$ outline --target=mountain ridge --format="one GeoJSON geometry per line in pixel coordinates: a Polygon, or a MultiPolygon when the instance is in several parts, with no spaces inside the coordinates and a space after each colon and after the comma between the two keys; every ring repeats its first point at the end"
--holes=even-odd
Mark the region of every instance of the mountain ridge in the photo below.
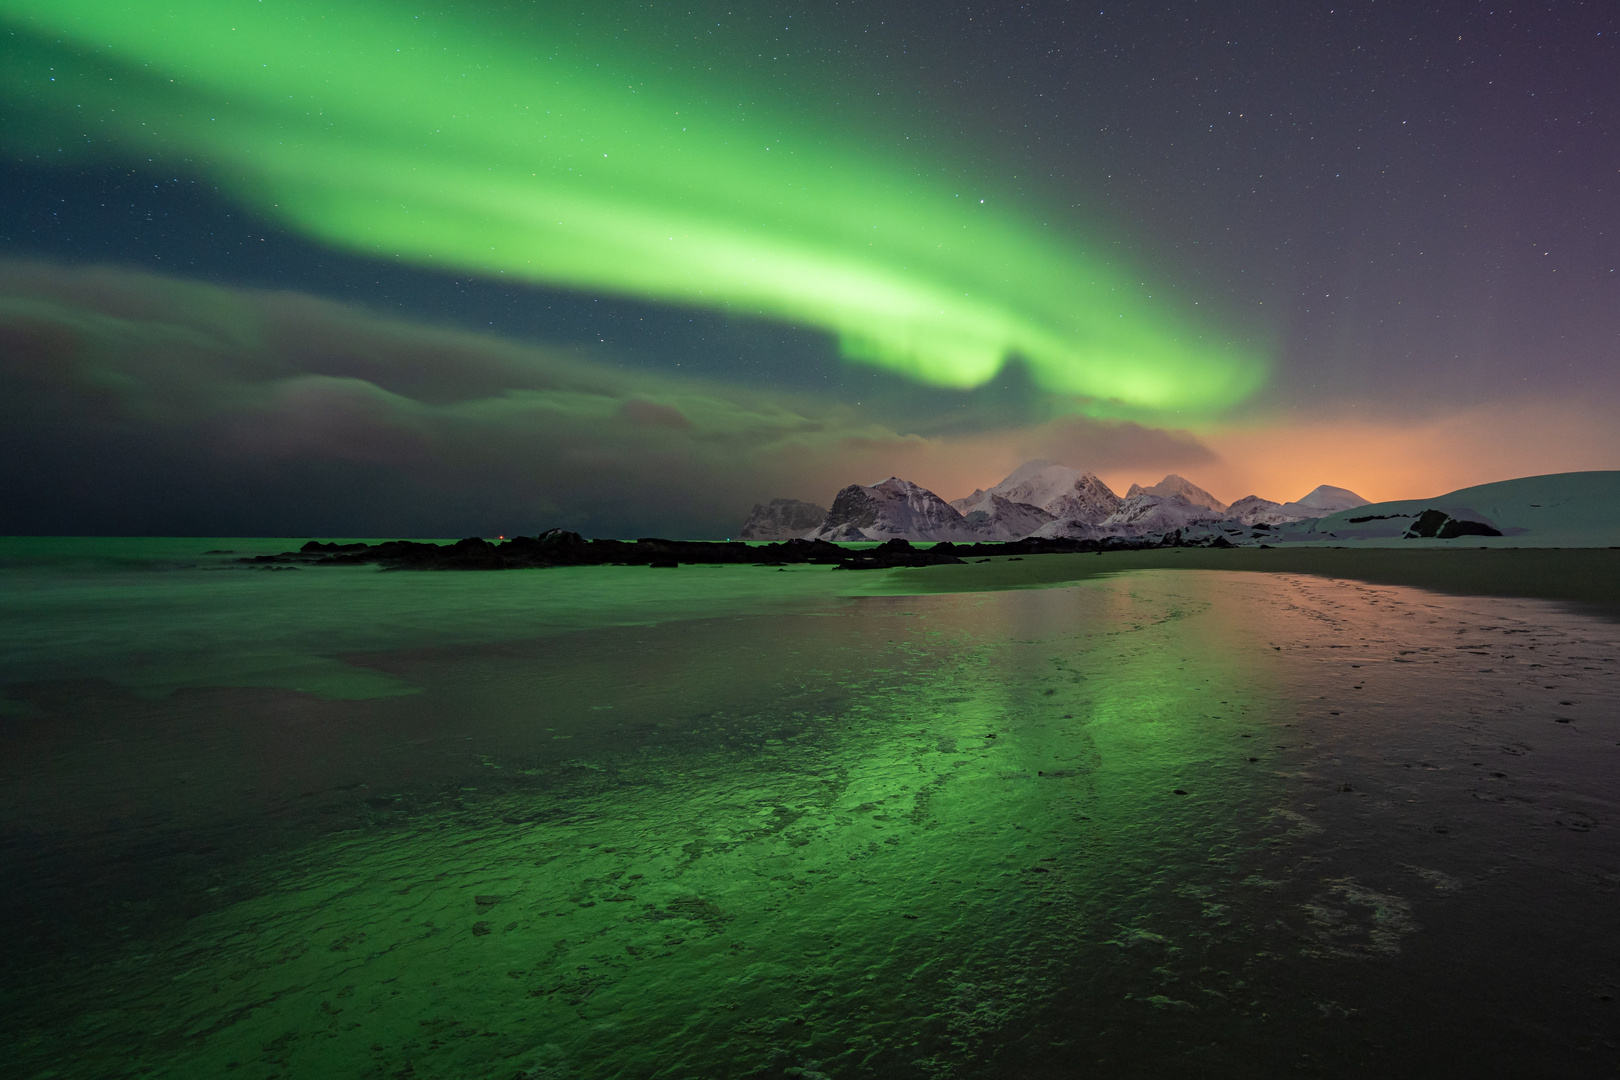
{"type": "Polygon", "coordinates": [[[1300,499],[1281,504],[1252,494],[1226,505],[1187,479],[1172,474],[1150,488],[1133,484],[1127,497],[1119,497],[1093,473],[1046,461],[1031,461],[997,484],[949,503],[930,490],[895,476],[871,486],[851,485],[840,491],[832,509],[805,538],[843,542],[888,541],[1138,540],[1152,544],[1313,545],[1401,546],[1464,543],[1491,545],[1601,547],[1620,545],[1620,470],[1558,473],[1491,482],[1424,498],[1372,503],[1347,489],[1322,484],[1300,499]]]}

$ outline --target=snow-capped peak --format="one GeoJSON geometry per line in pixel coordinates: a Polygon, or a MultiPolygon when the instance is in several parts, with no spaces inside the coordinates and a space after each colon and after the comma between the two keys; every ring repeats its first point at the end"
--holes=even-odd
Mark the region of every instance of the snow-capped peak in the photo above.
{"type": "Polygon", "coordinates": [[[1346,489],[1322,484],[1294,503],[1284,504],[1288,508],[1301,508],[1315,512],[1311,516],[1317,516],[1369,505],[1369,501],[1346,489]]]}
{"type": "Polygon", "coordinates": [[[1033,506],[1058,519],[1084,523],[1097,523],[1119,508],[1121,500],[1095,474],[1044,460],[1037,460],[1026,463],[986,492],[976,492],[965,499],[956,500],[951,504],[961,510],[988,494],[1002,497],[1013,503],[1033,506]]]}
{"type": "Polygon", "coordinates": [[[851,485],[839,491],[822,525],[810,534],[810,538],[838,540],[885,540],[898,537],[916,540],[968,540],[985,538],[965,522],[961,514],[933,492],[900,478],[891,477],[874,486],[851,485]]]}
{"type": "Polygon", "coordinates": [[[1157,484],[1147,487],[1133,484],[1126,495],[1127,499],[1140,494],[1149,494],[1167,497],[1172,496],[1179,496],[1194,505],[1218,512],[1227,511],[1228,505],[1197,485],[1176,474],[1170,474],[1157,484]]]}

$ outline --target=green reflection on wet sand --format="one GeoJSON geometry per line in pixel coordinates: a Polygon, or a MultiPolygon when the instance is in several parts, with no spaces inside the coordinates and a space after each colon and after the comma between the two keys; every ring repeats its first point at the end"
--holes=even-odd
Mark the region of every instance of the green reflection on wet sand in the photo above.
{"type": "MultiPolygon", "coordinates": [[[[986,1075],[1010,1063],[1066,1059],[1074,990],[1110,980],[1110,1001],[1136,993],[1143,1023],[1193,1007],[1159,991],[1181,948],[1147,926],[1150,916],[1239,872],[1234,855],[1267,815],[1276,782],[1243,767],[1230,751],[1235,730],[1268,717],[1257,643],[1222,631],[1204,599],[1141,583],[1107,582],[1061,591],[862,602],[843,619],[818,619],[765,669],[729,665],[725,652],[750,627],[727,620],[683,628],[715,642],[714,667],[758,687],[754,699],[686,720],[685,739],[662,739],[650,715],[642,732],[582,757],[490,757],[453,795],[387,822],[389,804],[412,805],[412,792],[375,793],[379,821],[241,865],[235,885],[244,895],[161,936],[136,943],[86,977],[82,998],[28,1038],[30,1061],[72,1061],[59,1075],[237,1076],[394,1075],[734,1075],[799,1068],[835,1075],[986,1075]]],[[[534,653],[444,669],[421,679],[424,699],[450,699],[477,684],[548,725],[635,704],[649,676],[630,664],[585,707],[532,698],[534,653]]]]}

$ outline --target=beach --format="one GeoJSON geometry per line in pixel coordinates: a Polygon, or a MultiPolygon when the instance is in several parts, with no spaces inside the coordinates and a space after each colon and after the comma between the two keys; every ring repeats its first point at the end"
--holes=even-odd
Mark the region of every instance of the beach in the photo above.
{"type": "Polygon", "coordinates": [[[1610,1066],[1618,936],[1606,917],[1620,884],[1612,777],[1620,759],[1620,627],[1604,614],[1614,552],[1157,551],[861,572],[822,567],[592,567],[476,574],[245,570],[168,540],[137,553],[102,540],[67,562],[11,557],[9,596],[27,598],[5,652],[6,1035],[18,1076],[905,1076],[1416,1073],[1447,1069],[1599,1076],[1610,1066]]]}

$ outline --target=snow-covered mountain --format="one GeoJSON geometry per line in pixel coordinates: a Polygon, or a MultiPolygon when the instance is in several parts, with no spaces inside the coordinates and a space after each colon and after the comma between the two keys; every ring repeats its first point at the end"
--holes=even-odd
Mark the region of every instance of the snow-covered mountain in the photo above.
{"type": "Polygon", "coordinates": [[[1138,489],[1138,493],[1124,500],[1120,507],[1107,517],[1095,524],[1054,521],[1036,531],[1035,536],[1057,538],[1143,537],[1167,533],[1223,520],[1224,514],[1208,507],[1194,504],[1180,494],[1167,496],[1151,494],[1138,489]]]}
{"type": "Polygon", "coordinates": [[[772,499],[767,505],[756,504],[747,520],[737,535],[741,540],[778,541],[804,536],[806,532],[818,528],[827,515],[826,507],[791,499],[772,499]]]}
{"type": "Polygon", "coordinates": [[[1044,460],[1027,462],[986,492],[977,490],[966,498],[953,501],[952,505],[961,510],[966,506],[975,504],[986,494],[999,496],[1015,503],[1038,507],[1053,519],[1067,522],[1073,525],[1098,523],[1119,508],[1122,500],[1094,474],[1044,460]]]}
{"type": "Polygon", "coordinates": [[[1251,494],[1227,506],[1226,518],[1246,525],[1252,525],[1257,523],[1276,524],[1298,519],[1283,511],[1281,504],[1251,494]]]}
{"type": "Polygon", "coordinates": [[[892,477],[875,485],[850,485],[839,491],[824,520],[807,538],[843,542],[900,538],[916,541],[971,541],[1003,538],[969,525],[961,513],[933,492],[900,478],[892,477]]]}
{"type": "Polygon", "coordinates": [[[1368,501],[1350,490],[1322,484],[1299,500],[1283,504],[1280,511],[1295,520],[1322,516],[1368,505],[1368,501]]]}
{"type": "MultiPolygon", "coordinates": [[[[1234,542],[1278,539],[1277,527],[1302,522],[1294,531],[1309,530],[1309,520],[1366,507],[1366,501],[1349,490],[1323,485],[1298,501],[1283,504],[1250,495],[1229,506],[1186,478],[1172,473],[1150,488],[1134,484],[1123,500],[1093,473],[1039,459],[1024,464],[999,483],[948,503],[929,490],[895,476],[875,485],[850,485],[839,492],[828,512],[795,535],[833,541],[880,541],[899,538],[915,541],[1011,541],[1025,537],[1095,539],[1111,537],[1150,538],[1177,533],[1217,533],[1234,542]]],[[[788,530],[788,520],[805,521],[817,508],[787,500],[775,500],[767,507],[757,507],[744,538],[765,538],[764,529],[788,530]]]]}
{"type": "Polygon", "coordinates": [[[1157,484],[1148,487],[1132,484],[1126,495],[1127,500],[1142,494],[1169,497],[1179,496],[1193,505],[1220,513],[1228,510],[1228,505],[1201,488],[1176,474],[1170,474],[1157,484]]]}
{"type": "Polygon", "coordinates": [[[989,491],[977,491],[974,496],[959,500],[953,500],[950,505],[961,513],[967,525],[977,531],[983,530],[992,539],[1021,539],[1053,519],[1053,515],[1038,506],[1014,501],[989,491]]]}
{"type": "Polygon", "coordinates": [[[1367,500],[1346,489],[1321,485],[1299,500],[1281,504],[1253,495],[1238,500],[1226,508],[1225,516],[1229,520],[1246,525],[1262,524],[1275,525],[1321,516],[1341,510],[1346,510],[1367,505],[1367,500]]]}

